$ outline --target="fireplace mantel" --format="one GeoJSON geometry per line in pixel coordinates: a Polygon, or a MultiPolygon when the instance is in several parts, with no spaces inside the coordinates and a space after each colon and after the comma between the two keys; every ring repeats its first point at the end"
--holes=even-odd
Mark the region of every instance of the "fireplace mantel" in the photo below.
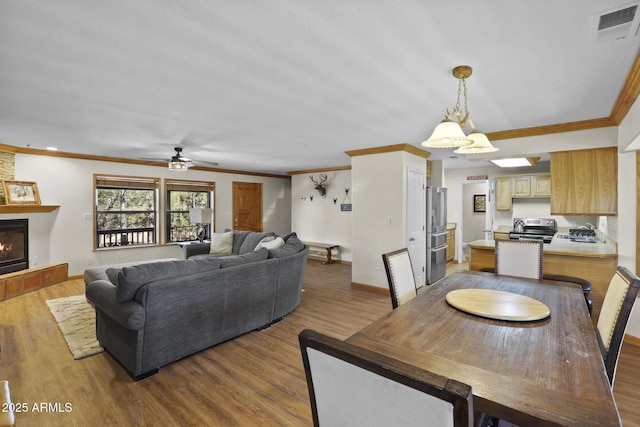
{"type": "Polygon", "coordinates": [[[0,214],[30,213],[48,213],[53,211],[59,207],[59,205],[0,205],[0,214]]]}

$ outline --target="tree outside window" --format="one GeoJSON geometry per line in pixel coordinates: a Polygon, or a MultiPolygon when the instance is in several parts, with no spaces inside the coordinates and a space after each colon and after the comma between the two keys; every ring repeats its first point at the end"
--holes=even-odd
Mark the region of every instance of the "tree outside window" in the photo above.
{"type": "Polygon", "coordinates": [[[190,241],[197,240],[201,227],[205,228],[205,238],[211,237],[211,225],[191,224],[190,219],[189,210],[193,208],[212,208],[212,196],[214,188],[214,183],[170,180],[165,182],[166,196],[166,229],[167,242],[171,242],[190,241]]]}

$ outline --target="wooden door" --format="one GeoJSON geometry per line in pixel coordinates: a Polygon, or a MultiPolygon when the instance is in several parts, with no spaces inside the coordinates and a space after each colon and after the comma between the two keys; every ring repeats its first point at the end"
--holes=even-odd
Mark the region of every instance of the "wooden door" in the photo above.
{"type": "Polygon", "coordinates": [[[263,231],[262,204],[262,183],[233,182],[233,228],[237,230],[263,231]]]}

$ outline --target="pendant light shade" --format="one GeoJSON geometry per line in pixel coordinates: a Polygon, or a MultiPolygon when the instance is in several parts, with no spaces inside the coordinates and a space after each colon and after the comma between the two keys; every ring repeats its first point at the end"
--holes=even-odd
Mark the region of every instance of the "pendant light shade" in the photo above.
{"type": "Polygon", "coordinates": [[[467,145],[471,143],[471,140],[469,140],[462,130],[459,124],[445,118],[441,123],[437,125],[429,139],[421,143],[422,147],[439,148],[458,147],[467,145]]]}
{"type": "Polygon", "coordinates": [[[470,77],[472,73],[472,67],[465,65],[454,67],[452,71],[453,76],[458,80],[458,88],[457,101],[452,113],[447,109],[444,113],[445,119],[441,123],[437,125],[429,139],[421,143],[422,146],[432,148],[439,148],[460,147],[453,153],[462,154],[487,153],[500,150],[493,146],[485,135],[475,130],[475,125],[470,115],[467,103],[467,94],[466,79],[470,77]],[[468,136],[465,135],[462,129],[468,122],[473,132],[468,136]],[[461,97],[464,102],[461,107],[461,97]]]}
{"type": "Polygon", "coordinates": [[[498,151],[499,149],[493,146],[486,136],[485,134],[481,133],[476,130],[466,137],[472,141],[470,145],[463,146],[456,150],[454,150],[454,153],[461,154],[466,154],[485,153],[498,151]]]}

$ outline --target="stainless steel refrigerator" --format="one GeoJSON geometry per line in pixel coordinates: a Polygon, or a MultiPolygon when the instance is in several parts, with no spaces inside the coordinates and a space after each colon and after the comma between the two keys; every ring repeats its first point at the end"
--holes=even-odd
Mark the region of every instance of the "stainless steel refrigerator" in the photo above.
{"type": "Polygon", "coordinates": [[[427,203],[427,257],[426,261],[427,269],[427,284],[431,284],[444,277],[446,273],[447,224],[447,189],[440,187],[427,187],[426,199],[427,203]]]}

